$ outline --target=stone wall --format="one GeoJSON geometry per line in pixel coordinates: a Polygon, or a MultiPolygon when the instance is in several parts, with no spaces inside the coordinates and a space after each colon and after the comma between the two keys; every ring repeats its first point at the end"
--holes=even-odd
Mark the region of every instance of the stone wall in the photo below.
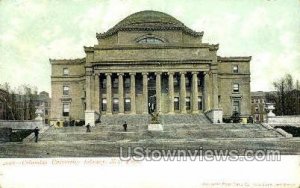
{"type": "Polygon", "coordinates": [[[12,129],[10,128],[1,128],[0,126],[0,141],[2,141],[6,142],[10,141],[11,136],[12,132],[12,129]]]}
{"type": "Polygon", "coordinates": [[[269,117],[267,118],[268,124],[274,125],[274,126],[278,125],[282,125],[287,124],[285,125],[289,125],[293,124],[292,125],[300,127],[300,116],[298,115],[296,116],[281,116],[269,117]]]}
{"type": "Polygon", "coordinates": [[[218,123],[222,123],[223,116],[223,112],[222,109],[214,109],[210,110],[206,112],[205,113],[206,117],[213,123],[215,124],[218,123]]]}
{"type": "Polygon", "coordinates": [[[26,121],[12,120],[0,120],[0,128],[4,128],[21,129],[33,129],[37,127],[40,129],[44,128],[45,126],[42,121],[30,120],[26,121]]]}

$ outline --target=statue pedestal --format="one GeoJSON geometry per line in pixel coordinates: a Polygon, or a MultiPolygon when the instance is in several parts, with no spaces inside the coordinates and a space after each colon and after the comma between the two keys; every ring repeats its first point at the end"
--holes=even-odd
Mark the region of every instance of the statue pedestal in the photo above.
{"type": "Polygon", "coordinates": [[[163,126],[160,124],[149,124],[148,126],[148,130],[151,131],[163,131],[163,126]]]}

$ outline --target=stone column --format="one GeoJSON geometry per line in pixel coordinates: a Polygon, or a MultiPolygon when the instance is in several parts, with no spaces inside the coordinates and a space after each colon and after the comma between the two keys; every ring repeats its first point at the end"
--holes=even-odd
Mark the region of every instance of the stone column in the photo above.
{"type": "Polygon", "coordinates": [[[168,89],[169,101],[169,113],[172,114],[174,113],[174,73],[172,72],[168,72],[169,76],[168,82],[168,86],[169,90],[168,89]]]}
{"type": "Polygon", "coordinates": [[[144,103],[143,114],[148,114],[148,76],[147,78],[148,73],[142,73],[143,77],[143,99],[144,103]]]}
{"type": "Polygon", "coordinates": [[[107,105],[106,114],[112,114],[112,88],[111,75],[113,74],[109,73],[106,73],[106,82],[107,80],[106,89],[106,95],[107,105]]]}
{"type": "Polygon", "coordinates": [[[94,101],[95,93],[95,75],[92,75],[91,78],[91,108],[94,112],[95,110],[95,105],[94,101]]]}
{"type": "Polygon", "coordinates": [[[192,72],[192,113],[197,113],[198,109],[198,79],[197,81],[198,77],[198,72],[192,72]]]}
{"type": "Polygon", "coordinates": [[[95,95],[94,99],[95,97],[95,103],[94,101],[95,107],[95,111],[98,113],[100,113],[100,82],[99,77],[100,75],[98,74],[96,75],[95,76],[95,95]]]}
{"type": "Polygon", "coordinates": [[[210,110],[211,107],[210,106],[211,103],[210,100],[209,92],[210,88],[210,77],[208,72],[205,72],[204,75],[204,111],[210,110]]]}
{"type": "Polygon", "coordinates": [[[86,78],[86,110],[90,111],[92,108],[91,92],[91,78],[92,80],[91,76],[92,77],[91,75],[87,75],[86,78]]]}
{"type": "Polygon", "coordinates": [[[212,85],[213,99],[212,98],[213,102],[212,107],[213,109],[217,109],[219,107],[218,104],[218,75],[215,73],[213,73],[212,76],[212,85]]]}
{"type": "Polygon", "coordinates": [[[136,96],[135,87],[135,73],[130,73],[130,88],[131,104],[131,113],[134,114],[136,113],[136,109],[135,94],[136,96]]]}
{"type": "Polygon", "coordinates": [[[123,75],[125,74],[121,73],[118,73],[118,87],[119,103],[119,113],[122,114],[124,113],[124,88],[123,75]]]}
{"type": "Polygon", "coordinates": [[[156,74],[156,112],[159,113],[160,113],[161,109],[161,73],[159,72],[154,74],[156,74]]]}
{"type": "Polygon", "coordinates": [[[180,112],[182,113],[186,113],[186,91],[185,72],[180,72],[180,112]]]}

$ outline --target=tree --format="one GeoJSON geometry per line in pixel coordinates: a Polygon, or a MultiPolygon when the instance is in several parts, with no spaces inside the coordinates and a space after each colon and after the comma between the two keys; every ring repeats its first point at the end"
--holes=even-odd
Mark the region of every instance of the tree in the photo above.
{"type": "Polygon", "coordinates": [[[299,81],[294,82],[293,78],[290,74],[286,74],[286,75],[275,82],[273,82],[274,87],[276,91],[274,91],[276,92],[266,96],[268,101],[274,101],[275,103],[276,108],[274,112],[278,115],[295,115],[300,113],[299,110],[299,81]]]}
{"type": "Polygon", "coordinates": [[[8,111],[7,109],[6,115],[7,119],[12,120],[30,120],[35,118],[35,112],[38,100],[37,88],[27,85],[22,85],[18,87],[17,91],[16,93],[16,89],[11,89],[9,83],[5,83],[2,85],[0,85],[0,87],[4,89],[8,94],[8,96],[4,99],[7,106],[8,111]]]}

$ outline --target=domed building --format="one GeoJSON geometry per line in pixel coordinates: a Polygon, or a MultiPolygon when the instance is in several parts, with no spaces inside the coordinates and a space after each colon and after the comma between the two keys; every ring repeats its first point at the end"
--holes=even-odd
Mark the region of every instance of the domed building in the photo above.
{"type": "Polygon", "coordinates": [[[124,19],[112,28],[105,32],[96,34],[98,43],[91,47],[84,47],[86,55],[83,59],[59,60],[50,59],[52,70],[51,80],[52,90],[52,102],[51,111],[52,121],[77,120],[85,119],[86,123],[94,125],[100,117],[102,122],[110,118],[139,115],[139,117],[149,116],[150,113],[158,113],[162,115],[174,116],[184,114],[192,114],[204,116],[214,123],[222,122],[223,117],[228,117],[237,112],[243,118],[250,117],[250,63],[251,57],[221,57],[217,55],[219,44],[202,43],[203,32],[196,32],[189,28],[172,16],[158,11],[142,11],[133,14],[124,19]]]}

